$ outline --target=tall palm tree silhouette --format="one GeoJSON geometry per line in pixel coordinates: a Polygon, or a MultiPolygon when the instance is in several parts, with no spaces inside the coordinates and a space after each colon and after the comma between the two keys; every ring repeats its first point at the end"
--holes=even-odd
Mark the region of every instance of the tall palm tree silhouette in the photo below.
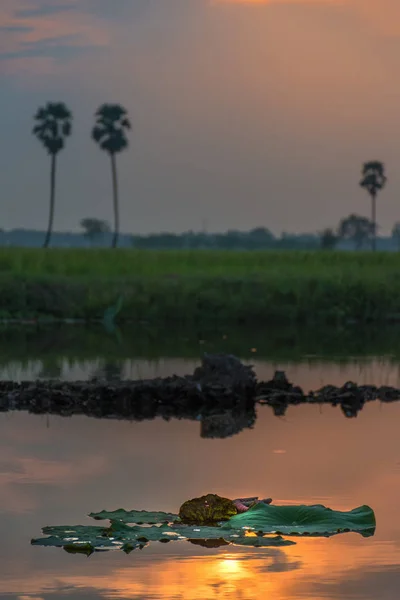
{"type": "Polygon", "coordinates": [[[33,133],[43,145],[51,157],[50,196],[49,218],[47,231],[43,247],[47,248],[50,242],[53,225],[54,214],[57,155],[65,147],[65,139],[72,134],[72,114],[65,104],[60,102],[56,103],[49,102],[45,107],[40,107],[34,117],[35,123],[33,129],[33,133]]]}
{"type": "Polygon", "coordinates": [[[99,144],[100,148],[109,154],[111,161],[113,189],[114,223],[114,233],[112,241],[112,246],[114,249],[117,245],[119,233],[119,208],[118,185],[116,162],[116,154],[121,152],[127,148],[129,144],[128,140],[126,136],[126,131],[131,129],[131,125],[127,115],[126,109],[117,104],[102,104],[95,114],[96,122],[92,132],[92,137],[95,142],[99,144]]]}
{"type": "Polygon", "coordinates": [[[360,182],[361,187],[367,190],[371,198],[371,220],[374,228],[371,240],[372,244],[372,250],[375,251],[376,247],[376,230],[377,226],[376,221],[376,200],[378,192],[382,190],[386,184],[387,178],[385,174],[385,167],[383,163],[379,161],[371,161],[364,163],[362,169],[362,178],[360,182]]]}

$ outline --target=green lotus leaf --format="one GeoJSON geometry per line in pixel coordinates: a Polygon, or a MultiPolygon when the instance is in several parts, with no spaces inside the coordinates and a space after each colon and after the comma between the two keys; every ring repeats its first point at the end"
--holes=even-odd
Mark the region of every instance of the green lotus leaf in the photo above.
{"type": "Polygon", "coordinates": [[[298,535],[329,536],[348,531],[357,532],[366,537],[374,534],[376,525],[374,512],[369,506],[362,506],[347,512],[334,511],[321,505],[274,506],[261,503],[253,506],[246,512],[232,516],[228,521],[209,526],[182,524],[176,516],[169,513],[148,513],[144,511],[125,511],[121,509],[113,512],[92,513],[91,517],[111,519],[108,527],[88,526],[55,526],[45,527],[41,530],[46,537],[32,540],[32,545],[61,547],[68,552],[90,555],[95,551],[120,549],[127,553],[145,546],[150,542],[165,542],[185,540],[208,547],[216,547],[226,544],[259,547],[294,545],[294,541],[284,539],[279,535],[298,535]],[[144,519],[149,524],[139,525],[144,519]],[[246,530],[251,531],[250,535],[246,535],[246,530]]]}
{"type": "Polygon", "coordinates": [[[221,527],[224,538],[226,530],[250,529],[256,532],[269,533],[275,533],[285,535],[300,535],[329,536],[345,532],[356,532],[366,537],[374,534],[376,525],[374,511],[368,506],[364,505],[347,512],[336,511],[321,505],[303,505],[287,506],[267,505],[262,502],[251,507],[248,511],[234,516],[221,527]]]}
{"type": "Polygon", "coordinates": [[[285,546],[295,544],[278,536],[272,537],[245,537],[242,530],[232,529],[223,533],[221,527],[186,526],[181,524],[157,526],[132,526],[113,520],[109,528],[103,528],[88,526],[76,526],[72,527],[66,526],[46,527],[42,530],[48,537],[31,540],[33,545],[62,547],[67,551],[79,553],[86,553],[102,550],[121,549],[128,553],[137,548],[142,548],[149,542],[164,542],[187,540],[218,540],[222,538],[229,544],[252,546],[285,546]]]}
{"type": "Polygon", "coordinates": [[[86,535],[90,537],[97,537],[101,536],[108,537],[110,533],[110,527],[84,526],[78,525],[72,526],[65,525],[61,526],[47,526],[42,529],[42,533],[45,535],[69,538],[79,537],[82,535],[86,535]]]}
{"type": "MultiPolygon", "coordinates": [[[[72,535],[70,532],[70,528],[63,527],[55,528],[53,529],[58,529],[58,533],[47,537],[30,540],[32,545],[43,546],[67,547],[76,548],[89,545],[95,550],[102,549],[113,549],[121,547],[123,543],[115,537],[104,536],[100,534],[98,535],[93,531],[95,528],[83,526],[75,527],[75,531],[72,535]]],[[[46,534],[45,530],[50,528],[44,528],[42,533],[46,534]]]]}
{"type": "Polygon", "coordinates": [[[66,543],[66,542],[63,538],[54,536],[49,536],[49,537],[34,539],[30,540],[32,545],[44,546],[63,547],[66,543]]]}
{"type": "Polygon", "coordinates": [[[152,524],[165,523],[179,521],[179,516],[176,514],[168,513],[160,511],[152,512],[142,510],[142,511],[133,510],[129,511],[122,509],[118,509],[114,511],[108,511],[104,510],[96,513],[90,513],[89,517],[98,520],[118,520],[125,523],[140,524],[152,524]]]}

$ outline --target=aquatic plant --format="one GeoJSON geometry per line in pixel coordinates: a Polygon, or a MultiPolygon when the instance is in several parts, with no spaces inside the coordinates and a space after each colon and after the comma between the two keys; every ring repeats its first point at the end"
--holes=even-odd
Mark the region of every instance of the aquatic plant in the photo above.
{"type": "Polygon", "coordinates": [[[347,512],[334,511],[321,505],[303,506],[277,506],[260,503],[252,506],[244,513],[233,515],[227,520],[214,525],[184,524],[177,514],[161,512],[129,511],[122,509],[92,513],[89,516],[97,520],[110,519],[110,526],[52,526],[41,529],[44,537],[32,540],[31,545],[61,547],[68,552],[91,554],[96,551],[118,549],[128,552],[142,548],[150,542],[191,541],[212,547],[229,544],[263,547],[292,545],[296,542],[282,538],[281,534],[292,536],[330,536],[347,532],[356,532],[366,537],[374,534],[376,525],[374,511],[369,506],[362,506],[347,512]]]}

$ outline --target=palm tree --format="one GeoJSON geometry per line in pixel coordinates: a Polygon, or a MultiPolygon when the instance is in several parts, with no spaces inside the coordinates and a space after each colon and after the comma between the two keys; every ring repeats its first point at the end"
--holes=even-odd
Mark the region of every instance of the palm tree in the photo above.
{"type": "Polygon", "coordinates": [[[63,102],[53,103],[50,102],[44,107],[39,108],[34,118],[36,123],[33,129],[33,133],[44,146],[51,158],[50,197],[50,203],[48,227],[43,247],[47,248],[50,242],[53,224],[55,197],[55,189],[57,158],[58,153],[64,148],[65,140],[72,133],[72,114],[63,102]]]}
{"type": "Polygon", "coordinates": [[[106,151],[110,155],[111,161],[113,189],[114,223],[114,233],[112,241],[112,246],[114,249],[117,245],[119,231],[119,211],[118,184],[116,164],[116,154],[121,152],[129,146],[125,131],[131,129],[131,125],[127,115],[126,109],[117,104],[104,104],[95,112],[96,123],[92,131],[92,137],[95,142],[98,143],[101,149],[106,151]]]}
{"type": "Polygon", "coordinates": [[[372,161],[364,163],[362,170],[362,178],[360,182],[360,186],[367,190],[371,197],[371,219],[374,229],[371,240],[372,244],[372,250],[375,251],[376,247],[376,200],[378,192],[384,188],[387,180],[385,173],[385,168],[383,163],[379,161],[372,161]]]}
{"type": "Polygon", "coordinates": [[[396,243],[397,249],[399,252],[400,250],[400,222],[396,222],[393,227],[392,230],[391,236],[393,241],[396,243]]]}

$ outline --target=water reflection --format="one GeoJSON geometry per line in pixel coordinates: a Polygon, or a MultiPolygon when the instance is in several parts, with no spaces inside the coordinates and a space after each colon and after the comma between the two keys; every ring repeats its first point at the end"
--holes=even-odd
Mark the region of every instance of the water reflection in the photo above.
{"type": "MultiPolygon", "coordinates": [[[[151,361],[138,358],[124,360],[106,359],[71,361],[67,359],[44,363],[40,366],[40,361],[25,364],[4,365],[0,370],[0,379],[28,380],[45,379],[52,375],[67,381],[86,380],[102,380],[110,383],[126,379],[148,379],[169,376],[175,374],[182,376],[193,372],[201,361],[200,356],[198,361],[181,358],[163,358],[151,361]]],[[[393,360],[380,358],[358,359],[344,363],[327,363],[318,359],[309,359],[302,362],[277,362],[257,360],[243,361],[254,366],[258,379],[266,381],[271,379],[275,371],[284,371],[292,382],[301,387],[306,393],[313,389],[317,389],[327,384],[341,386],[349,380],[361,385],[371,384],[400,387],[399,364],[393,360]]],[[[136,411],[129,407],[126,418],[138,421],[160,417],[169,420],[174,418],[191,420],[199,422],[199,435],[204,438],[225,438],[236,435],[254,426],[260,407],[243,410],[223,411],[217,407],[205,410],[197,408],[153,404],[138,407],[136,411]]],[[[346,417],[356,417],[364,408],[364,400],[361,396],[343,400],[336,410],[346,417]]],[[[286,418],[299,408],[295,402],[291,404],[281,399],[270,403],[264,410],[272,410],[275,417],[286,418]]],[[[102,418],[121,418],[125,413],[117,410],[112,405],[97,405],[89,410],[88,414],[102,418]]],[[[67,417],[83,411],[80,407],[69,406],[67,402],[63,407],[54,408],[53,412],[67,417]]],[[[329,409],[329,403],[315,405],[315,408],[323,412],[329,409]]],[[[46,410],[38,405],[34,410],[38,412],[46,410]]],[[[49,416],[46,422],[50,428],[52,420],[49,416]]],[[[385,406],[379,402],[379,407],[385,406]]]]}
{"type": "Polygon", "coordinates": [[[51,599],[80,598],[184,599],[191,600],[226,598],[297,600],[301,598],[330,599],[345,597],[395,599],[400,579],[399,561],[400,527],[398,518],[398,499],[400,491],[400,448],[398,442],[399,405],[369,404],[356,421],[347,421],[332,407],[320,412],[317,406],[296,407],[285,419],[275,419],[270,410],[262,408],[254,429],[242,431],[241,435],[223,440],[200,438],[196,422],[154,420],[150,422],[134,423],[94,420],[82,417],[67,419],[52,417],[51,429],[46,429],[43,417],[12,413],[0,416],[0,520],[3,539],[8,541],[0,549],[3,576],[0,582],[0,598],[10,600],[26,596],[51,599]],[[93,555],[88,559],[52,549],[30,547],[30,538],[39,536],[41,527],[47,524],[93,524],[82,516],[87,512],[118,507],[175,510],[184,499],[209,491],[232,497],[257,495],[261,497],[271,495],[276,503],[322,503],[340,510],[347,510],[364,503],[371,505],[376,512],[377,530],[374,538],[361,539],[354,533],[327,539],[300,539],[294,547],[258,550],[229,547],[207,549],[187,543],[158,544],[127,556],[113,553],[93,555]]]}
{"type": "MultiPolygon", "coordinates": [[[[81,326],[41,327],[0,327],[0,365],[2,377],[11,379],[61,377],[70,379],[104,375],[138,378],[167,375],[172,371],[181,374],[193,371],[193,365],[197,366],[204,351],[212,353],[224,352],[236,355],[248,362],[256,361],[276,367],[290,365],[294,376],[296,363],[345,367],[350,363],[359,365],[368,380],[381,384],[389,383],[385,378],[387,374],[386,364],[390,366],[390,378],[397,371],[396,378],[398,382],[400,354],[400,326],[375,329],[355,329],[350,327],[324,330],[307,328],[262,328],[236,327],[184,328],[177,326],[161,329],[148,326],[124,326],[119,337],[109,334],[101,327],[86,328],[81,326]],[[367,373],[369,366],[373,371],[367,373]]],[[[313,386],[319,387],[316,379],[313,386]]]]}
{"type": "Polygon", "coordinates": [[[206,415],[199,417],[201,424],[200,434],[202,438],[225,438],[230,437],[240,432],[244,429],[253,427],[256,420],[256,415],[255,411],[240,412],[236,411],[227,411],[227,412],[219,414],[206,415]]]}
{"type": "MultiPolygon", "coordinates": [[[[0,414],[0,593],[0,600],[95,600],[115,598],[139,600],[259,600],[337,600],[341,598],[395,600],[400,586],[398,500],[400,493],[400,449],[398,433],[400,403],[384,404],[369,402],[355,420],[345,419],[337,407],[305,405],[289,407],[284,417],[276,418],[269,407],[258,407],[256,422],[253,415],[215,415],[184,420],[156,418],[150,421],[134,422],[90,419],[81,415],[66,419],[55,416],[36,416],[23,413],[0,414]],[[378,522],[375,537],[364,539],[353,533],[326,539],[300,539],[295,546],[285,548],[247,549],[232,546],[210,549],[189,543],[157,544],[126,556],[122,553],[93,554],[89,559],[52,549],[30,547],[30,539],[39,536],[43,525],[94,523],[83,515],[91,511],[120,508],[175,511],[184,500],[210,491],[229,497],[248,496],[273,497],[275,503],[321,503],[339,510],[349,510],[364,503],[373,507],[378,522]]],[[[281,334],[282,345],[278,347],[275,336],[253,331],[244,342],[228,338],[223,349],[208,332],[201,331],[195,344],[182,334],[160,339],[168,351],[155,348],[151,333],[146,344],[139,338],[130,337],[129,348],[125,347],[127,337],[102,343],[93,333],[70,349],[74,333],[33,337],[17,346],[11,333],[0,347],[1,378],[16,380],[55,377],[73,380],[98,376],[139,378],[191,373],[199,363],[203,349],[233,352],[254,365],[259,379],[269,380],[276,369],[286,371],[289,379],[309,391],[327,384],[341,385],[347,380],[400,387],[398,359],[381,355],[392,352],[382,335],[380,357],[365,356],[379,345],[351,338],[352,350],[364,356],[353,359],[315,357],[300,358],[298,346],[303,338],[281,334]],[[198,339],[205,339],[207,344],[199,346],[198,339]],[[249,352],[253,346],[259,351],[254,355],[249,352]],[[287,355],[295,347],[296,355],[287,355]]],[[[302,354],[319,353],[319,337],[300,348],[302,354]]]]}
{"type": "MultiPolygon", "coordinates": [[[[122,361],[112,360],[103,360],[97,368],[93,369],[91,376],[86,376],[89,380],[93,381],[98,380],[102,380],[107,382],[120,381],[124,378],[124,372],[125,366],[122,361]]],[[[60,379],[61,375],[56,378],[60,379]]]]}
{"type": "MultiPolygon", "coordinates": [[[[33,358],[25,361],[19,360],[4,360],[0,366],[0,379],[17,381],[43,379],[61,379],[69,381],[97,379],[104,379],[108,381],[123,379],[146,379],[169,376],[173,374],[182,376],[192,373],[200,364],[203,352],[199,350],[198,357],[189,359],[181,357],[159,357],[153,360],[135,356],[123,359],[103,359],[100,354],[97,358],[73,358],[59,357],[50,361],[33,358]]],[[[389,357],[354,357],[345,361],[327,361],[319,357],[300,358],[295,361],[261,359],[255,356],[248,358],[239,355],[245,364],[253,364],[259,380],[270,380],[276,370],[285,372],[289,380],[307,391],[321,387],[326,384],[341,385],[350,380],[362,385],[367,384],[384,385],[400,387],[400,360],[389,357]]]]}

